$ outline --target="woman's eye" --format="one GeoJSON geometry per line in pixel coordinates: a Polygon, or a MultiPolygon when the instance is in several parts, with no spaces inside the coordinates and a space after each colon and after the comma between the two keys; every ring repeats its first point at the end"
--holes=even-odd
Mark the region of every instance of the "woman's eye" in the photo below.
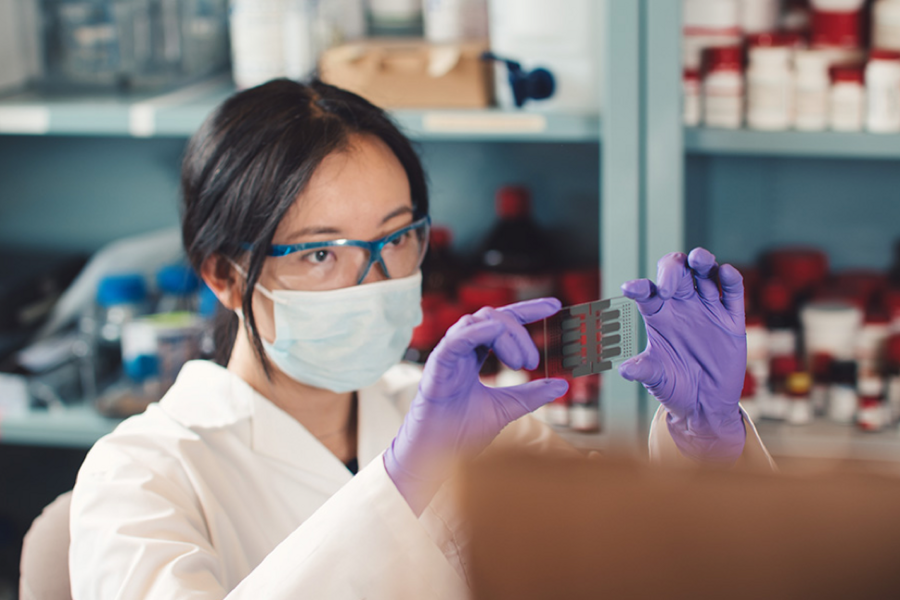
{"type": "Polygon", "coordinates": [[[304,261],[316,264],[322,264],[328,262],[332,257],[332,251],[325,249],[319,249],[306,254],[302,257],[304,261]]]}
{"type": "Polygon", "coordinates": [[[407,241],[410,232],[406,232],[390,240],[389,244],[395,246],[399,246],[403,244],[407,241]]]}

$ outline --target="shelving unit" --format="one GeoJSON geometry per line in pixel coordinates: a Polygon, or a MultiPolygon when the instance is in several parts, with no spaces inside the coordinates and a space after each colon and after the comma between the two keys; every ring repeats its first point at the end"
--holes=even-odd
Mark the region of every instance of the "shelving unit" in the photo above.
{"type": "MultiPolygon", "coordinates": [[[[393,111],[393,116],[410,137],[426,146],[429,172],[440,182],[463,185],[462,197],[474,197],[472,180],[482,178],[485,187],[497,185],[499,168],[551,189],[574,178],[571,156],[593,156],[602,140],[599,162],[599,241],[604,290],[611,294],[622,282],[637,277],[655,277],[657,259],[670,251],[686,250],[689,237],[704,239],[702,227],[733,227],[754,238],[754,229],[770,221],[769,206],[753,207],[755,219],[747,219],[728,202],[749,204],[786,179],[808,177],[817,160],[828,159],[828,170],[859,168],[878,178],[888,206],[896,180],[889,180],[888,162],[900,159],[900,136],[859,133],[730,131],[682,127],[679,105],[681,36],[680,2],[657,3],[650,0],[609,0],[604,3],[602,103],[604,118],[589,114],[548,114],[494,110],[464,111],[393,111]],[[736,170],[743,179],[734,182],[735,195],[722,193],[736,170]],[[543,157],[563,156],[548,168],[543,157]],[[698,189],[706,195],[699,204],[691,195],[698,189]],[[715,219],[696,211],[714,208],[715,219]],[[485,162],[474,169],[462,159],[485,162]],[[803,165],[805,172],[790,172],[794,165],[803,165]],[[767,176],[769,169],[777,169],[778,176],[767,176]],[[751,166],[736,165],[746,158],[751,166]]],[[[62,152],[84,142],[111,163],[119,156],[129,157],[120,171],[133,175],[146,165],[157,171],[135,186],[175,194],[178,176],[160,172],[159,163],[173,164],[184,141],[219,102],[235,91],[228,78],[213,78],[162,94],[117,98],[65,97],[49,98],[24,93],[0,98],[0,158],[21,160],[4,172],[0,163],[0,193],[20,194],[37,169],[22,170],[22,164],[49,153],[50,168],[62,162],[62,152]],[[19,147],[28,147],[25,159],[16,156],[19,147]]],[[[605,435],[574,437],[585,442],[643,447],[648,424],[657,404],[638,386],[615,377],[606,377],[603,390],[605,435]]],[[[71,423],[80,423],[76,431],[64,431],[60,416],[47,414],[29,419],[0,421],[0,441],[33,439],[36,443],[89,443],[111,424],[72,413],[71,423]],[[59,435],[37,433],[45,427],[59,435]]],[[[814,446],[841,448],[848,430],[816,429],[800,430],[763,423],[761,429],[766,442],[786,453],[801,453],[814,446]]],[[[480,222],[484,216],[437,186],[434,206],[454,202],[453,216],[480,222]]],[[[855,452],[857,435],[864,449],[875,445],[885,456],[893,453],[891,435],[867,436],[850,431],[850,450],[855,452]]],[[[576,220],[564,197],[544,209],[576,220]]],[[[42,184],[44,194],[63,194],[65,185],[42,184]]],[[[781,192],[787,197],[796,197],[794,187],[781,192]]]]}
{"type": "Polygon", "coordinates": [[[89,404],[79,404],[52,410],[32,410],[22,414],[4,416],[0,421],[0,443],[52,447],[89,448],[96,440],[112,431],[120,421],[103,417],[96,412],[89,404]]]}
{"type": "MultiPolygon", "coordinates": [[[[116,97],[103,96],[49,97],[33,93],[24,93],[0,99],[0,134],[106,136],[133,137],[189,137],[218,104],[236,91],[228,77],[217,77],[190,85],[165,94],[116,97]]],[[[391,114],[412,139],[420,141],[598,142],[600,126],[597,114],[550,114],[487,109],[483,110],[394,110],[391,114]]]]}
{"type": "Polygon", "coordinates": [[[900,160],[900,135],[886,135],[861,132],[835,132],[831,131],[813,132],[788,131],[780,132],[768,132],[743,129],[737,130],[717,129],[697,127],[684,129],[684,148],[687,153],[701,155],[747,155],[771,157],[814,157],[848,159],[875,159],[900,160]]]}

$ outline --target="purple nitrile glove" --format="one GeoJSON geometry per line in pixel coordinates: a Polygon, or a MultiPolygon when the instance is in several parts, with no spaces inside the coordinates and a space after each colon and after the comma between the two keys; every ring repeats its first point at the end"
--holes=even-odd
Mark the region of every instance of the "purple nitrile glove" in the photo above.
{"type": "Polygon", "coordinates": [[[681,253],[671,253],[658,262],[657,285],[646,279],[627,281],[622,287],[624,294],[635,301],[644,319],[648,334],[647,348],[637,356],[622,363],[617,370],[625,379],[641,382],[668,411],[667,426],[676,444],[683,454],[695,460],[728,465],[733,464],[743,451],[746,434],[738,403],[742,390],[746,365],[746,344],[743,282],[740,273],[730,265],[718,266],[713,255],[703,248],[695,248],[688,257],[681,253]],[[721,282],[721,296],[717,282],[721,282]]]}
{"type": "Polygon", "coordinates": [[[453,460],[462,455],[472,456],[484,449],[506,425],[564,394],[569,386],[563,379],[545,379],[507,388],[490,388],[479,382],[479,371],[490,350],[510,369],[537,368],[540,353],[523,325],[556,314],[562,305],[554,297],[521,302],[500,308],[483,308],[474,314],[465,316],[449,329],[427,360],[417,394],[397,435],[384,455],[385,469],[416,515],[420,515],[449,473],[453,460]]]}

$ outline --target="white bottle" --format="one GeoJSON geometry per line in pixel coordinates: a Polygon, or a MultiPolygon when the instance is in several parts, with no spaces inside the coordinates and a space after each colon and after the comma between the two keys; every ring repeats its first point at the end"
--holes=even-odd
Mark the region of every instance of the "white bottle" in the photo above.
{"type": "Polygon", "coordinates": [[[488,39],[488,29],[487,0],[423,0],[423,13],[425,37],[432,43],[450,43],[466,40],[488,39]]]}
{"type": "Polygon", "coordinates": [[[684,125],[691,127],[697,127],[700,123],[702,114],[701,91],[701,81],[699,71],[693,70],[685,69],[683,75],[683,117],[684,125]]]}
{"type": "Polygon", "coordinates": [[[784,130],[791,126],[793,118],[793,76],[791,68],[791,48],[774,46],[772,47],[754,47],[749,50],[750,63],[747,72],[747,123],[750,128],[764,130],[784,130]]]}
{"type": "Polygon", "coordinates": [[[413,27],[422,17],[422,5],[421,0],[367,0],[369,10],[373,23],[388,27],[413,27]]]}
{"type": "Polygon", "coordinates": [[[303,78],[313,71],[316,65],[315,44],[313,28],[313,0],[231,0],[229,23],[230,28],[233,76],[238,89],[244,89],[261,84],[273,78],[284,77],[303,78]]]}
{"type": "Polygon", "coordinates": [[[779,20],[781,8],[781,4],[780,0],[741,0],[740,5],[740,27],[745,35],[759,33],[776,31],[779,26],[779,20]]]}
{"type": "Polygon", "coordinates": [[[740,46],[708,48],[703,52],[708,66],[703,82],[703,104],[704,124],[709,127],[736,129],[741,127],[743,119],[744,95],[744,80],[741,63],[742,50],[740,46]]]}
{"type": "Polygon", "coordinates": [[[797,50],[795,54],[795,77],[794,81],[795,99],[795,129],[809,131],[825,130],[828,123],[829,94],[830,82],[828,71],[829,66],[828,57],[823,53],[817,50],[797,50]]]}
{"type": "Polygon", "coordinates": [[[900,0],[877,0],[872,8],[872,48],[900,50],[900,0]]]}
{"type": "MultiPolygon", "coordinates": [[[[594,0],[488,0],[491,51],[500,57],[516,61],[526,70],[542,67],[550,71],[555,79],[555,90],[551,98],[525,103],[523,110],[539,112],[596,113],[600,104],[600,84],[603,65],[600,57],[603,46],[603,27],[598,25],[603,16],[602,3],[594,0]]],[[[495,89],[498,106],[514,110],[515,106],[505,64],[495,63],[495,89]]]]}
{"type": "Polygon", "coordinates": [[[891,133],[900,132],[900,53],[888,50],[871,50],[865,72],[867,103],[866,129],[874,133],[891,133]]]}
{"type": "Polygon", "coordinates": [[[837,66],[832,68],[831,75],[832,82],[830,91],[829,110],[829,124],[831,129],[837,131],[861,131],[864,125],[865,105],[864,71],[861,67],[849,66],[837,66]]]}
{"type": "Polygon", "coordinates": [[[741,40],[741,3],[737,0],[683,0],[683,66],[687,69],[700,69],[703,52],[706,48],[739,44],[741,40]]]}

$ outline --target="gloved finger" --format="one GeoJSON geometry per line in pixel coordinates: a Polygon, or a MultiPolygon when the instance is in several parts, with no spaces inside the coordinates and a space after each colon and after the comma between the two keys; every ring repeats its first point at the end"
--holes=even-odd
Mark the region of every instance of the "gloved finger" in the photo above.
{"type": "Polygon", "coordinates": [[[658,261],[657,284],[658,294],[664,301],[676,296],[680,298],[689,297],[693,292],[693,277],[687,265],[687,256],[683,253],[678,252],[668,254],[658,261]]]}
{"type": "Polygon", "coordinates": [[[467,315],[451,328],[437,346],[432,354],[444,367],[451,367],[457,361],[467,357],[481,347],[491,347],[498,336],[502,335],[507,330],[502,322],[493,320],[476,321],[471,315],[467,315]]]}
{"type": "Polygon", "coordinates": [[[636,356],[622,363],[618,367],[618,372],[625,379],[629,381],[637,381],[643,384],[649,388],[658,387],[663,381],[665,373],[662,363],[658,359],[653,356],[652,352],[648,349],[636,356]]]}
{"type": "Polygon", "coordinates": [[[499,359],[511,369],[516,370],[526,367],[530,369],[537,367],[539,360],[539,353],[529,333],[513,314],[507,311],[486,307],[479,310],[474,316],[479,319],[492,320],[502,322],[508,331],[497,337],[492,348],[499,359]]]}
{"type": "Polygon", "coordinates": [[[697,291],[701,298],[708,302],[719,302],[720,296],[717,280],[718,265],[714,255],[707,250],[699,247],[691,251],[688,257],[688,264],[694,272],[697,291]]]}
{"type": "Polygon", "coordinates": [[[722,287],[722,301],[725,308],[734,318],[744,318],[745,307],[743,279],[740,272],[730,264],[724,264],[719,269],[719,277],[722,287]]]}
{"type": "Polygon", "coordinates": [[[540,379],[519,385],[505,388],[492,388],[490,394],[493,399],[501,405],[509,423],[564,395],[568,389],[568,383],[562,379],[540,379]]]}
{"type": "Polygon", "coordinates": [[[649,317],[654,315],[661,309],[664,304],[664,300],[660,298],[657,292],[657,287],[649,279],[636,279],[622,284],[621,289],[625,296],[635,301],[638,307],[639,312],[645,317],[649,317]]]}
{"type": "Polygon", "coordinates": [[[559,311],[562,305],[558,299],[550,297],[524,301],[498,308],[498,311],[510,314],[521,324],[528,324],[551,316],[559,311]]]}

